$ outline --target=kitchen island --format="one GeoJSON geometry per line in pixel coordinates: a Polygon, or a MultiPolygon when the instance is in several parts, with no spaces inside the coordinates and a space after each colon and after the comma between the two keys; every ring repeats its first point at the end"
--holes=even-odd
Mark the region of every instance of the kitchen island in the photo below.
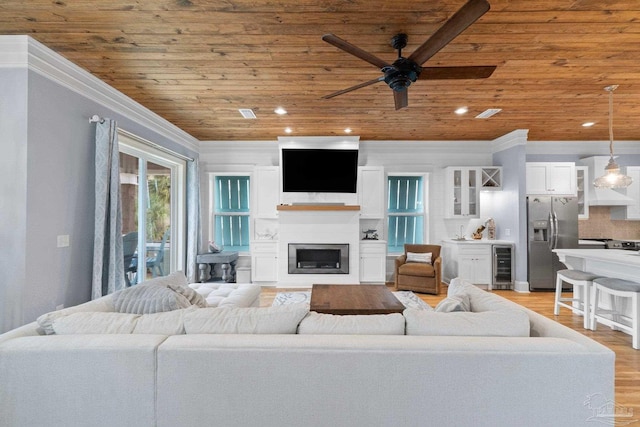
{"type": "MultiPolygon", "coordinates": [[[[558,256],[560,261],[566,265],[569,269],[573,269],[585,271],[606,277],[618,278],[635,281],[640,281],[640,253],[637,251],[614,249],[555,249],[554,251],[558,256]]],[[[625,315],[631,315],[631,304],[627,304],[623,311],[625,315]]],[[[600,307],[610,308],[610,303],[607,301],[601,301],[600,307]]]]}
{"type": "Polygon", "coordinates": [[[558,256],[560,261],[565,264],[568,268],[586,271],[604,276],[624,279],[636,281],[640,280],[640,255],[638,251],[623,250],[617,249],[555,249],[554,251],[558,256]]]}

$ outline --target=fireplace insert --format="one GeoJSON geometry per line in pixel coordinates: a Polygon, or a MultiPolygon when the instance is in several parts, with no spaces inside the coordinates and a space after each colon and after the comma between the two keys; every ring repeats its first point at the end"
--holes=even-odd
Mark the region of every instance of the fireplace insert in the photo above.
{"type": "Polygon", "coordinates": [[[289,274],[349,274],[349,244],[326,244],[290,243],[288,246],[288,270],[289,274]]]}

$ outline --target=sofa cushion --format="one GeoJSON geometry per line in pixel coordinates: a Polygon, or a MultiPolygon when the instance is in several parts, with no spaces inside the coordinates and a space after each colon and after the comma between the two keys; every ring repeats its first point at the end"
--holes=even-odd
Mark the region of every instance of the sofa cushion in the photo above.
{"type": "Polygon", "coordinates": [[[53,326],[53,321],[58,318],[66,316],[72,313],[87,311],[102,312],[114,312],[113,294],[111,294],[77,306],[74,306],[44,314],[38,317],[36,321],[44,334],[50,335],[55,333],[53,326]]]}
{"type": "Polygon", "coordinates": [[[128,334],[132,333],[136,325],[139,315],[126,313],[112,312],[79,312],[59,317],[53,320],[53,329],[56,335],[79,334],[128,334]]]}
{"type": "Polygon", "coordinates": [[[184,321],[184,316],[188,313],[200,309],[196,306],[192,306],[187,308],[165,312],[145,314],[139,316],[133,332],[135,334],[149,334],[176,335],[185,334],[184,321]]]}
{"type": "Polygon", "coordinates": [[[114,293],[113,296],[115,311],[122,313],[142,314],[162,312],[180,309],[189,307],[191,304],[185,296],[167,287],[150,284],[140,284],[114,293]]]}
{"type": "Polygon", "coordinates": [[[329,334],[374,335],[404,335],[405,325],[404,317],[399,313],[376,315],[336,315],[312,312],[309,312],[305,318],[300,323],[298,330],[298,334],[329,334]]]}
{"type": "Polygon", "coordinates": [[[184,318],[185,330],[187,334],[295,334],[300,322],[310,310],[307,304],[292,304],[283,306],[269,307],[243,307],[205,308],[187,313],[184,318]]]}
{"type": "Polygon", "coordinates": [[[439,302],[435,308],[435,311],[440,312],[466,312],[471,311],[469,298],[468,294],[461,293],[454,295],[445,298],[439,302]]]}
{"type": "Polygon", "coordinates": [[[406,323],[406,335],[442,336],[477,336],[512,337],[528,337],[530,328],[528,315],[522,310],[517,309],[479,312],[453,312],[449,313],[411,309],[406,309],[403,313],[406,323]]]}

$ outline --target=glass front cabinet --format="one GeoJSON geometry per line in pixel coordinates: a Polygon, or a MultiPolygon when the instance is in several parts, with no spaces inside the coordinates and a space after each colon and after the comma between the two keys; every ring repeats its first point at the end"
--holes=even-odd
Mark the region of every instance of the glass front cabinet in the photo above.
{"type": "Polygon", "coordinates": [[[447,204],[446,209],[446,214],[447,218],[477,218],[479,215],[479,203],[480,175],[481,169],[477,167],[446,167],[446,185],[445,187],[447,204]]]}

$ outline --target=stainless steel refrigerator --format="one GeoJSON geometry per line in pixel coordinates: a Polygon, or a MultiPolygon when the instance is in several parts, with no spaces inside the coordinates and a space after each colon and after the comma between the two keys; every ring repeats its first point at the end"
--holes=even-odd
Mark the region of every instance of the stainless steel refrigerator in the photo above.
{"type": "Polygon", "coordinates": [[[528,249],[528,279],[530,290],[554,290],[556,271],[567,268],[564,264],[559,261],[558,256],[552,250],[558,248],[578,248],[578,210],[577,197],[532,196],[527,196],[528,249]]]}

